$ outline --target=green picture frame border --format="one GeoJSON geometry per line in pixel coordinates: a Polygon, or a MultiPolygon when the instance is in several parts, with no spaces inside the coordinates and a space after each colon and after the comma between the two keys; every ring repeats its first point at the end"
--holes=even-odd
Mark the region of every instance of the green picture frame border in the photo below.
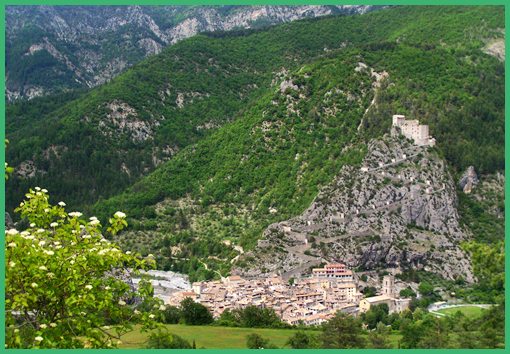
{"type": "MultiPolygon", "coordinates": [[[[437,6],[452,5],[497,5],[505,7],[505,29],[510,27],[509,1],[500,0],[438,0],[434,1],[414,0],[394,0],[390,1],[364,0],[336,1],[306,0],[220,0],[216,1],[198,0],[93,0],[48,0],[44,1],[24,0],[0,0],[0,50],[2,61],[0,69],[0,78],[4,93],[5,91],[5,7],[19,5],[138,5],[142,6],[155,5],[301,5],[433,5],[437,6]]],[[[5,238],[1,237],[0,253],[0,352],[5,349],[5,306],[4,302],[5,288],[5,238]]],[[[405,350],[415,353],[457,353],[474,352],[478,353],[491,352],[502,352],[506,349],[409,349],[405,350]]],[[[510,81],[509,76],[505,75],[505,119],[505,136],[505,157],[509,155],[510,149],[509,139],[510,135],[509,126],[510,113],[508,88],[510,81]]],[[[343,351],[347,352],[379,353],[383,350],[371,349],[345,349],[339,350],[319,349],[315,350],[299,350],[299,353],[310,354],[308,353],[343,351]]],[[[508,319],[510,313],[508,297],[508,289],[505,288],[505,346],[510,341],[510,335],[508,319]]],[[[6,103],[4,94],[0,102],[0,134],[1,140],[5,139],[5,109],[6,103]]],[[[253,351],[249,349],[202,349],[208,353],[240,352],[245,354],[253,351]]],[[[0,143],[0,162],[5,175],[5,145],[0,143]]],[[[146,352],[151,349],[118,349],[114,352],[132,353],[146,352]]],[[[0,210],[2,216],[5,212],[5,193],[0,193],[0,210]]],[[[45,352],[61,352],[83,350],[89,352],[97,352],[102,350],[80,349],[59,350],[45,350],[45,352]]],[[[282,353],[289,353],[297,350],[291,349],[275,349],[263,351],[282,353]]],[[[509,275],[507,271],[510,261],[506,256],[505,263],[505,281],[508,285],[509,275]]],[[[0,190],[5,192],[5,179],[0,177],[0,190]]],[[[510,185],[505,179],[505,195],[509,195],[510,185]]],[[[510,254],[510,242],[505,242],[505,254],[510,254]]],[[[508,240],[509,226],[505,222],[505,241],[508,240]]],[[[389,349],[382,352],[387,353],[401,352],[401,349],[389,349]]],[[[506,58],[508,58],[508,36],[505,41],[506,58]]],[[[22,352],[22,349],[9,349],[8,353],[22,352]]],[[[176,353],[189,353],[189,350],[171,350],[176,353]]],[[[508,219],[510,212],[506,206],[505,211],[505,220],[508,219]]],[[[506,59],[505,65],[505,73],[508,73],[509,65],[506,59]]],[[[4,235],[5,225],[1,222],[0,229],[4,235]]]]}

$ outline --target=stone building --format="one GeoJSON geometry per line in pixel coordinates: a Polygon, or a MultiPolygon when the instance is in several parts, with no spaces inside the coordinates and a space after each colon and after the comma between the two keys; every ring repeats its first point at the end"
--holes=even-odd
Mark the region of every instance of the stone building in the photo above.
{"type": "Polygon", "coordinates": [[[370,297],[363,299],[359,302],[359,311],[364,312],[368,311],[372,306],[383,304],[387,304],[389,309],[389,313],[397,312],[398,313],[403,311],[408,308],[410,303],[411,299],[407,298],[398,298],[395,293],[395,281],[393,275],[387,275],[383,277],[381,295],[370,297]]]}
{"type": "Polygon", "coordinates": [[[383,277],[382,295],[385,295],[389,297],[394,297],[395,287],[394,277],[391,275],[387,275],[383,277]]]}
{"type": "Polygon", "coordinates": [[[408,138],[413,140],[416,145],[423,146],[435,146],[435,139],[429,135],[429,125],[421,125],[418,120],[406,120],[405,115],[393,115],[393,121],[392,126],[403,135],[408,138]]]}
{"type": "Polygon", "coordinates": [[[359,304],[359,311],[362,312],[367,312],[373,306],[384,304],[387,304],[391,314],[393,307],[393,298],[390,297],[386,295],[377,295],[379,296],[375,296],[362,299],[359,304]]]}
{"type": "Polygon", "coordinates": [[[329,264],[322,268],[314,268],[312,271],[312,276],[316,278],[326,278],[346,281],[353,282],[353,274],[351,270],[347,269],[344,264],[329,264]]]}

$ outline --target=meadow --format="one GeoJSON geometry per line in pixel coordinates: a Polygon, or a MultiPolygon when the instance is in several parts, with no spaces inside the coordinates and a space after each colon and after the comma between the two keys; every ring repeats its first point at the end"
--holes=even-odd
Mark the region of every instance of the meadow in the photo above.
{"type": "Polygon", "coordinates": [[[467,317],[473,318],[475,317],[479,317],[485,309],[478,306],[463,306],[459,307],[456,307],[441,309],[436,312],[447,315],[453,315],[459,311],[467,317]]]}
{"type": "MultiPolygon", "coordinates": [[[[270,342],[280,348],[291,348],[285,344],[289,338],[299,330],[293,329],[284,329],[250,328],[227,327],[215,326],[191,326],[179,324],[170,324],[165,326],[170,332],[179,336],[187,340],[191,343],[195,340],[196,348],[217,349],[225,349],[229,348],[236,349],[247,348],[246,343],[246,336],[252,333],[256,333],[270,340],[270,342]]],[[[122,343],[119,348],[123,349],[144,348],[148,333],[141,333],[135,326],[135,330],[121,337],[122,343]]],[[[390,340],[393,347],[397,349],[401,334],[395,333],[390,335],[390,340]]],[[[320,334],[320,330],[307,330],[307,333],[315,333],[320,334]]]]}

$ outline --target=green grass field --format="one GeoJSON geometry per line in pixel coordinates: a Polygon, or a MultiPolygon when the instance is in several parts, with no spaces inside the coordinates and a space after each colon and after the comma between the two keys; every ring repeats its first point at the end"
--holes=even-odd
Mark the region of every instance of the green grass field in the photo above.
{"type": "Polygon", "coordinates": [[[450,315],[454,314],[459,311],[468,317],[476,317],[480,316],[485,309],[475,306],[460,306],[462,307],[457,307],[442,309],[441,309],[436,312],[441,313],[446,315],[450,315]]]}
{"type": "MultiPolygon", "coordinates": [[[[249,328],[220,327],[210,326],[166,325],[170,332],[179,336],[187,340],[191,343],[194,339],[197,348],[218,349],[224,349],[231,348],[233,349],[246,348],[246,336],[252,333],[256,333],[267,339],[276,346],[281,348],[286,347],[286,343],[289,337],[293,335],[298,330],[290,329],[271,329],[249,328]]],[[[122,344],[118,347],[123,348],[144,348],[146,339],[148,335],[147,333],[141,333],[137,330],[122,336],[122,344]]],[[[393,333],[390,337],[391,344],[396,348],[401,335],[393,333]]],[[[320,331],[313,331],[309,331],[315,333],[320,333],[320,331]]]]}

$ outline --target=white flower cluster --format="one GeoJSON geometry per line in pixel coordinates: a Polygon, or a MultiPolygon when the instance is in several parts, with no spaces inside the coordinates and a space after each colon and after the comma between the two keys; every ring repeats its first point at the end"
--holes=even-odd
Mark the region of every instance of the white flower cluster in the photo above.
{"type": "Polygon", "coordinates": [[[98,217],[93,216],[89,218],[90,222],[88,223],[92,226],[99,225],[100,223],[100,221],[96,218],[98,217]]]}
{"type": "Polygon", "coordinates": [[[82,213],[80,212],[72,212],[68,213],[69,216],[73,218],[78,218],[82,216],[82,213]]]}
{"type": "Polygon", "coordinates": [[[99,250],[98,254],[100,255],[104,255],[108,253],[115,253],[119,252],[119,250],[115,248],[106,248],[99,250]]]}
{"type": "Polygon", "coordinates": [[[120,211],[117,211],[114,215],[114,217],[122,219],[126,217],[126,214],[120,211]]]}
{"type": "Polygon", "coordinates": [[[34,236],[29,233],[31,232],[26,231],[22,231],[20,234],[20,236],[24,239],[30,240],[34,240],[35,238],[34,236]]]}

